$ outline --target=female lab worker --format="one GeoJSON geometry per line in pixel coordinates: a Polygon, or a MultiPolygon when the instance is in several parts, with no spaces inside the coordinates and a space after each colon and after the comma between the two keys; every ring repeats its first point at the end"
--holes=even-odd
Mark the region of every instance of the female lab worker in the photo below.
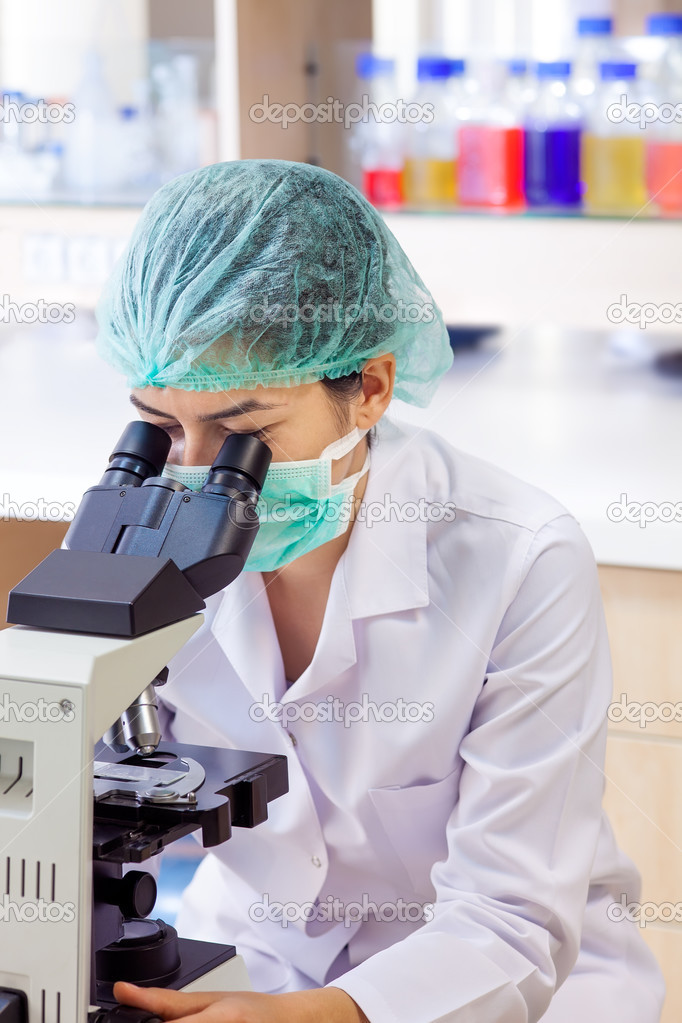
{"type": "Polygon", "coordinates": [[[291,791],[270,804],[268,822],[251,831],[236,829],[230,841],[206,854],[184,898],[178,929],[187,936],[235,944],[245,958],[255,992],[195,996],[119,985],[117,997],[168,1018],[210,1023],[368,1020],[372,1023],[605,1023],[657,1023],[663,998],[662,974],[623,906],[640,898],[639,874],[616,844],[601,806],[610,663],[593,555],[574,518],[550,496],[452,447],[431,432],[399,424],[386,414],[392,396],[425,406],[452,359],[442,319],[429,293],[377,213],[342,178],[309,166],[277,161],[246,161],[211,166],[168,183],[150,201],[97,309],[101,355],[125,373],[141,416],[169,431],[173,444],[167,473],[198,487],[227,434],[256,433],[272,449],[273,461],[261,498],[261,527],[244,573],[208,601],[204,625],[175,658],[163,692],[167,736],[177,741],[287,754],[291,791]]]}

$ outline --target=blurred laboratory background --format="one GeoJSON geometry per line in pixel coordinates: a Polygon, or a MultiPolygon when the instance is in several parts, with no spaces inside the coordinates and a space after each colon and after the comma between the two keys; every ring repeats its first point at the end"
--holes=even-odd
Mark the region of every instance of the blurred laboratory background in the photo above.
{"type": "MultiPolygon", "coordinates": [[[[97,482],[124,424],[135,417],[123,381],[96,357],[94,308],[101,288],[128,239],[144,203],[165,180],[221,159],[275,158],[315,163],[346,177],[378,208],[444,312],[456,358],[428,410],[395,405],[393,411],[554,494],[578,518],[596,554],[613,654],[614,684],[604,799],[620,843],[643,872],[642,898],[660,909],[642,931],[664,968],[669,988],[663,1023],[682,1020],[682,808],[675,781],[682,776],[682,711],[678,673],[682,658],[682,492],[678,447],[682,436],[682,0],[192,0],[0,0],[0,598],[61,540],[84,490],[97,482]],[[657,713],[633,718],[624,706],[657,707],[657,713]]],[[[172,921],[181,890],[195,869],[199,846],[180,842],[163,864],[159,913],[172,921]]]]}

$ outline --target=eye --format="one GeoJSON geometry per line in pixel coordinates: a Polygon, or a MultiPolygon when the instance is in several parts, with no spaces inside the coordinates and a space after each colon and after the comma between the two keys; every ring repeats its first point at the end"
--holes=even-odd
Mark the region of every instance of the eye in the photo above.
{"type": "Polygon", "coordinates": [[[228,429],[226,433],[236,436],[252,436],[263,440],[268,437],[268,430],[264,428],[259,430],[249,430],[237,431],[228,429]]]}

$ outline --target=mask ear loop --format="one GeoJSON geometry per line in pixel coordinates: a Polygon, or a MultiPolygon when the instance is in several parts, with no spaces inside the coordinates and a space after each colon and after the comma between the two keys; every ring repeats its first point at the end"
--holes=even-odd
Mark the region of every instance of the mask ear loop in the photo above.
{"type": "Polygon", "coordinates": [[[363,429],[355,427],[350,433],[334,441],[324,448],[319,457],[321,458],[328,458],[333,461],[342,457],[352,451],[362,438],[369,432],[369,428],[363,429]]]}
{"type": "MultiPolygon", "coordinates": [[[[353,491],[357,483],[369,469],[371,460],[371,454],[368,448],[364,462],[360,470],[350,476],[346,477],[337,484],[331,484],[331,489],[332,493],[337,492],[341,489],[353,491]]],[[[356,428],[350,434],[329,446],[332,447],[340,443],[345,443],[347,439],[352,437],[356,431],[358,435],[358,443],[370,430],[361,430],[356,428]]],[[[351,446],[344,453],[353,449],[356,445],[351,446]]]]}
{"type": "Polygon", "coordinates": [[[368,449],[363,465],[359,471],[352,475],[343,479],[338,485],[332,485],[332,489],[336,486],[344,485],[350,489],[350,484],[354,488],[357,483],[369,469],[371,461],[370,452],[368,449]]]}

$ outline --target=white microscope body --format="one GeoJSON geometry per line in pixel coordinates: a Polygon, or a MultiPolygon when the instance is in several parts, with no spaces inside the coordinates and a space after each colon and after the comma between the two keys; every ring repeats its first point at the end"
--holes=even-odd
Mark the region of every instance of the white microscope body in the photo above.
{"type": "MultiPolygon", "coordinates": [[[[199,627],[203,617],[199,614],[133,640],[72,634],[19,626],[0,632],[0,882],[2,895],[0,933],[0,987],[26,992],[30,1023],[86,1023],[90,1006],[92,905],[93,753],[95,743],[199,627]]],[[[242,958],[237,956],[191,984],[184,990],[249,990],[250,986],[242,958]]]]}
{"type": "Polygon", "coordinates": [[[161,742],[153,686],[166,680],[165,666],[202,624],[204,599],[230,583],[241,571],[258,528],[254,510],[272,454],[254,437],[227,438],[200,493],[160,476],[171,442],[166,432],[145,422],[128,425],[99,485],[87,491],[67,535],[64,549],[51,552],[10,594],[7,620],[16,624],[0,634],[0,1020],[9,1023],[154,1023],[154,1014],[116,1005],[111,988],[117,979],[187,990],[249,990],[245,965],[232,946],[183,939],[162,920],[149,920],[156,892],[154,880],[146,872],[125,872],[126,863],[142,864],[174,840],[201,828],[203,845],[217,845],[229,838],[232,826],[253,827],[267,819],[267,803],[287,791],[286,757],[161,742]]]}

